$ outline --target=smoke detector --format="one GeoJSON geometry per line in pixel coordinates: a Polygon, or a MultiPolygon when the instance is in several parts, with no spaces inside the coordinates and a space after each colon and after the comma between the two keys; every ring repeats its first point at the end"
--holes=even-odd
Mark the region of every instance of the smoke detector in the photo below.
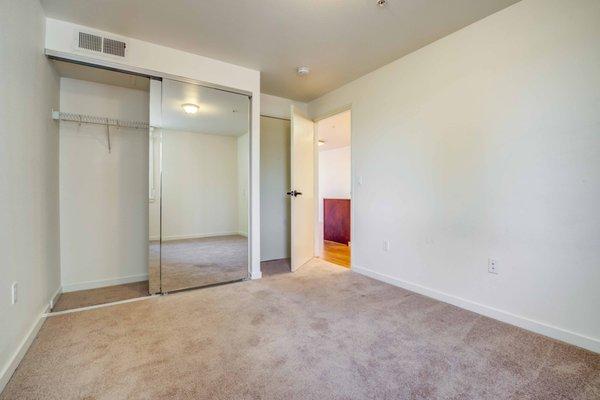
{"type": "Polygon", "coordinates": [[[297,68],[297,74],[300,76],[305,76],[309,74],[310,72],[310,68],[306,66],[300,66],[298,67],[297,68]]]}
{"type": "Polygon", "coordinates": [[[388,2],[387,0],[377,0],[377,3],[376,3],[379,7],[383,7],[382,8],[386,6],[388,2]]]}

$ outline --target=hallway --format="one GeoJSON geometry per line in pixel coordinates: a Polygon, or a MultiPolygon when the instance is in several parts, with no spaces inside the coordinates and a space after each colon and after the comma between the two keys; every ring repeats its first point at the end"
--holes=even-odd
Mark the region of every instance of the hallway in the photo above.
{"type": "Polygon", "coordinates": [[[323,250],[322,259],[329,262],[348,268],[350,268],[351,264],[351,247],[347,245],[342,244],[331,241],[325,240],[323,243],[323,250]]]}

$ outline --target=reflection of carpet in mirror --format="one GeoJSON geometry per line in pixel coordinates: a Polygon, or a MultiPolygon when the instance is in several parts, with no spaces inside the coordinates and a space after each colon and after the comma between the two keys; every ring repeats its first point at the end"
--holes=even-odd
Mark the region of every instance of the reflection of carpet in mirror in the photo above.
{"type": "Polygon", "coordinates": [[[228,235],[203,238],[166,241],[162,243],[161,267],[162,289],[164,292],[242,279],[246,278],[248,274],[248,242],[246,237],[239,235],[228,235]]]}

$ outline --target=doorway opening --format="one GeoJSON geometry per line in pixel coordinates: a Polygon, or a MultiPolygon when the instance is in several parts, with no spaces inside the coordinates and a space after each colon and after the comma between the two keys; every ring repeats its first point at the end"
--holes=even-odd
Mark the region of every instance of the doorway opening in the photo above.
{"type": "Polygon", "coordinates": [[[261,116],[261,267],[264,276],[295,271],[316,257],[346,268],[351,268],[351,109],[314,121],[307,116],[305,110],[291,106],[291,120],[261,116]]]}
{"type": "Polygon", "coordinates": [[[351,267],[351,144],[351,110],[347,110],[317,121],[315,125],[315,132],[317,140],[317,188],[317,215],[315,227],[316,246],[315,253],[320,257],[325,260],[347,268],[351,267]]]}

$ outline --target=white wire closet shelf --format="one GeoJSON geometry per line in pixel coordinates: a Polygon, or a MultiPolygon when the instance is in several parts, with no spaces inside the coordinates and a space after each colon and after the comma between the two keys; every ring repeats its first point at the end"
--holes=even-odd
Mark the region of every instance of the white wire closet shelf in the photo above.
{"type": "Polygon", "coordinates": [[[64,112],[53,110],[52,113],[52,118],[55,120],[73,122],[81,124],[90,124],[106,126],[106,139],[108,152],[111,152],[110,128],[111,126],[119,128],[138,129],[148,130],[150,127],[149,122],[128,120],[112,119],[112,118],[81,114],[64,112]]]}
{"type": "Polygon", "coordinates": [[[92,124],[117,127],[139,129],[149,129],[149,123],[143,121],[123,120],[97,116],[65,112],[53,110],[52,113],[52,118],[56,120],[67,121],[85,124],[92,124]]]}

